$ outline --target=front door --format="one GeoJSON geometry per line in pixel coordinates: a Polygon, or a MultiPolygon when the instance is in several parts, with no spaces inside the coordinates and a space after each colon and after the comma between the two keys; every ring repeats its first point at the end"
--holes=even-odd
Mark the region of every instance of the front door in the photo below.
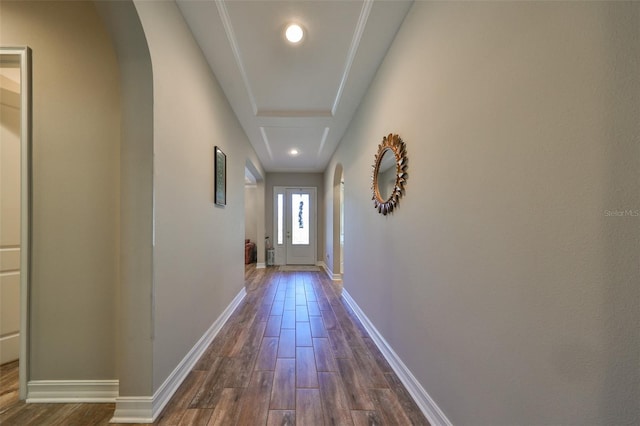
{"type": "Polygon", "coordinates": [[[293,265],[316,265],[316,188],[286,188],[284,208],[286,220],[285,221],[286,264],[293,265]]]}

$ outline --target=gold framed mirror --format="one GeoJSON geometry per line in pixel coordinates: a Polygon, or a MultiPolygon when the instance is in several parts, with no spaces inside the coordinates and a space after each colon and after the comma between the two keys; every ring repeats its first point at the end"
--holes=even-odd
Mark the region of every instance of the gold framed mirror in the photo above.
{"type": "Polygon", "coordinates": [[[394,210],[397,206],[401,197],[405,192],[404,188],[408,176],[407,172],[408,164],[406,145],[397,134],[390,134],[382,139],[382,143],[378,145],[378,150],[374,159],[372,179],[372,187],[374,206],[381,214],[386,215],[394,210]]]}

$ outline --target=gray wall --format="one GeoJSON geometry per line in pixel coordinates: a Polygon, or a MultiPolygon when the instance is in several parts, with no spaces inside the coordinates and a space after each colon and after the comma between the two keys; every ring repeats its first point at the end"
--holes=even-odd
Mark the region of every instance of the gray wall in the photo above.
{"type": "Polygon", "coordinates": [[[154,108],[154,158],[155,232],[153,292],[154,296],[153,389],[157,390],[187,353],[203,335],[244,286],[244,177],[246,161],[259,165],[257,158],[183,18],[174,2],[142,2],[135,2],[148,43],[153,67],[154,108]],[[225,207],[215,206],[213,198],[214,145],[219,146],[227,156],[227,203],[225,207]]]}
{"type": "MultiPolygon", "coordinates": [[[[450,420],[457,425],[639,424],[639,288],[640,218],[632,215],[617,217],[606,211],[640,210],[640,39],[640,3],[487,3],[415,2],[325,174],[327,217],[333,211],[331,187],[336,163],[345,166],[345,287],[450,420]],[[385,217],[374,211],[370,190],[371,167],[378,142],[389,132],[399,133],[408,146],[409,178],[405,196],[392,216],[385,217]]],[[[331,253],[333,232],[326,231],[327,249],[331,253]]]]}
{"type": "Polygon", "coordinates": [[[131,0],[95,1],[95,5],[111,35],[120,69],[121,105],[120,182],[120,231],[119,284],[116,292],[117,340],[115,351],[120,396],[150,395],[152,391],[152,359],[153,317],[152,312],[153,272],[153,77],[148,46],[134,5],[131,0]]]}
{"type": "Polygon", "coordinates": [[[325,229],[325,210],[323,197],[325,184],[321,173],[267,173],[265,184],[266,188],[265,201],[265,234],[271,238],[272,245],[274,241],[274,230],[273,225],[274,217],[273,188],[278,186],[287,187],[316,187],[317,191],[316,195],[317,199],[317,243],[316,256],[318,261],[323,261],[323,256],[325,229]]]}
{"type": "Polygon", "coordinates": [[[30,297],[30,380],[114,379],[116,375],[114,352],[116,341],[116,291],[118,279],[119,235],[119,158],[120,136],[120,92],[118,66],[111,41],[91,2],[65,2],[1,1],[0,39],[3,46],[31,46],[33,53],[33,180],[32,267],[30,297]]]}

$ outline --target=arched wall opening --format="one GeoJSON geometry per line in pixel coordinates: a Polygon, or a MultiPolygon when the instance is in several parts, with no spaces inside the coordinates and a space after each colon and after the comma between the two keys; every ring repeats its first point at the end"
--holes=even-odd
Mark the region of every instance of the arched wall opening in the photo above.
{"type": "Polygon", "coordinates": [[[338,163],[335,167],[333,181],[333,257],[331,267],[334,277],[341,278],[344,271],[344,219],[344,174],[342,164],[338,163]]]}
{"type": "Polygon", "coordinates": [[[245,238],[249,238],[249,235],[255,235],[255,239],[251,238],[256,245],[256,268],[260,269],[265,267],[265,243],[264,239],[265,231],[264,197],[265,191],[264,177],[251,159],[247,158],[245,165],[245,175],[251,182],[249,185],[245,179],[245,225],[247,228],[251,227],[251,233],[245,229],[245,238]]]}
{"type": "Polygon", "coordinates": [[[44,399],[62,402],[72,393],[75,400],[90,398],[79,389],[68,390],[61,382],[90,381],[110,402],[115,396],[120,376],[120,390],[126,392],[130,382],[143,383],[142,388],[151,390],[150,375],[138,380],[151,363],[151,352],[137,351],[138,335],[150,342],[151,297],[152,195],[152,88],[150,57],[133,2],[2,2],[2,45],[29,46],[33,53],[32,70],[32,152],[29,170],[32,231],[29,236],[30,249],[28,301],[28,340],[25,345],[20,397],[36,403],[44,399]],[[140,293],[139,299],[123,295],[132,291],[140,293]]]}
{"type": "Polygon", "coordinates": [[[117,57],[120,71],[121,101],[120,184],[120,279],[116,302],[117,340],[115,347],[115,354],[119,384],[119,397],[146,395],[153,395],[153,362],[153,310],[152,302],[153,288],[153,217],[154,213],[153,180],[154,112],[152,64],[148,44],[134,3],[130,0],[118,1],[94,1],[95,6],[111,37],[117,57]]]}

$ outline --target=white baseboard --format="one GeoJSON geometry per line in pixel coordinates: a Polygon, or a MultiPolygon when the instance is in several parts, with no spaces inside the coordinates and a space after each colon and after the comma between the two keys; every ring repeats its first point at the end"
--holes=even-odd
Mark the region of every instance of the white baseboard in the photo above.
{"type": "Polygon", "coordinates": [[[116,409],[113,417],[110,421],[110,423],[153,423],[154,420],[153,415],[153,397],[118,397],[116,400],[116,409]]]}
{"type": "Polygon", "coordinates": [[[318,261],[316,266],[319,266],[323,268],[325,272],[331,280],[335,281],[339,281],[342,280],[342,274],[337,274],[332,272],[329,268],[324,261],[318,261]]]}
{"type": "Polygon", "coordinates": [[[452,424],[411,372],[379,332],[350,295],[346,289],[343,289],[342,295],[361,322],[394,371],[402,382],[411,396],[423,413],[428,419],[432,426],[452,426],[452,424]]]}
{"type": "Polygon", "coordinates": [[[209,328],[157,390],[152,397],[119,397],[115,399],[116,409],[110,423],[153,423],[157,418],[183,381],[232,314],[246,295],[246,289],[241,290],[218,318],[209,328]]]}
{"type": "Polygon", "coordinates": [[[35,380],[27,382],[27,403],[114,403],[118,394],[118,388],[119,384],[118,380],[35,380]]]}
{"type": "Polygon", "coordinates": [[[258,262],[256,265],[256,269],[264,269],[266,268],[266,264],[263,262],[258,262]]]}

